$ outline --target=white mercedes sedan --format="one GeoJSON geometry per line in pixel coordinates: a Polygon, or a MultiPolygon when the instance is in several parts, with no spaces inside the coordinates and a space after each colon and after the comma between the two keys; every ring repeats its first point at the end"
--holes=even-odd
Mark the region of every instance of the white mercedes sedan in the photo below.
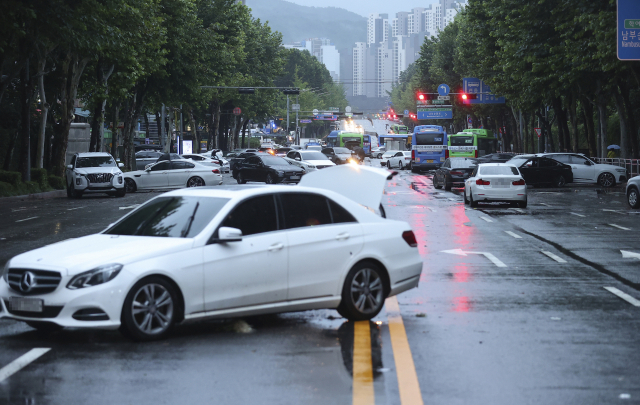
{"type": "Polygon", "coordinates": [[[222,177],[219,167],[201,164],[185,159],[179,160],[164,160],[148,166],[143,170],[128,172],[124,173],[126,192],[132,193],[138,190],[153,189],[167,189],[189,187],[209,186],[222,184],[222,177]]]}
{"type": "Polygon", "coordinates": [[[117,329],[134,340],[144,341],[164,338],[177,323],[214,318],[225,318],[332,307],[349,320],[368,320],[379,314],[386,298],[418,286],[422,265],[414,233],[406,222],[386,219],[373,213],[380,205],[384,186],[390,175],[386,170],[352,165],[343,165],[313,172],[304,176],[299,186],[240,186],[202,187],[172,191],[153,198],[100,233],[57,243],[15,256],[6,263],[0,283],[0,317],[24,321],[36,329],[49,330],[63,327],[117,329]]]}
{"type": "Polygon", "coordinates": [[[524,209],[527,207],[527,186],[518,168],[510,164],[500,163],[485,163],[477,166],[465,182],[464,195],[464,202],[472,207],[476,207],[479,202],[507,202],[524,209]]]}

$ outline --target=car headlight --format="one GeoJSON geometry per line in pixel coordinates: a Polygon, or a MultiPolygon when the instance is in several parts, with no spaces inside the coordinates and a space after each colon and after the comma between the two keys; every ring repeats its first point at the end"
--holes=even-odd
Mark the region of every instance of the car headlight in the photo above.
{"type": "Polygon", "coordinates": [[[1,275],[5,282],[8,283],[8,276],[10,265],[10,261],[11,260],[7,261],[2,271],[2,275],[1,275]]]}
{"type": "Polygon", "coordinates": [[[107,264],[109,265],[100,266],[92,270],[78,274],[71,279],[67,286],[70,289],[77,289],[94,286],[108,282],[118,275],[123,266],[120,264],[107,264]]]}

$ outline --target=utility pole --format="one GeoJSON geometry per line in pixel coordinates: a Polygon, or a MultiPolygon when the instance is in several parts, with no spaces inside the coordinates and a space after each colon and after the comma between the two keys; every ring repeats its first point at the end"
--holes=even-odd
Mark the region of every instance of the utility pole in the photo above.
{"type": "Polygon", "coordinates": [[[160,125],[160,146],[162,147],[163,151],[168,152],[169,150],[165,148],[166,137],[165,126],[165,117],[166,113],[165,106],[166,105],[162,104],[161,111],[161,120],[162,121],[157,124],[160,125]]]}
{"type": "MultiPolygon", "coordinates": [[[[298,117],[299,109],[299,95],[297,95],[296,98],[296,104],[298,105],[298,109],[296,111],[296,122],[295,137],[294,142],[297,141],[298,137],[299,125],[298,117]]],[[[298,143],[299,145],[299,142],[298,143]]]]}
{"type": "Polygon", "coordinates": [[[286,130],[287,138],[289,135],[289,95],[287,95],[287,117],[286,126],[286,130]]]}
{"type": "Polygon", "coordinates": [[[182,151],[182,149],[181,145],[182,141],[181,139],[183,135],[184,131],[183,125],[183,121],[182,104],[180,106],[180,133],[178,137],[177,138],[178,143],[177,148],[177,152],[179,155],[182,151]]]}

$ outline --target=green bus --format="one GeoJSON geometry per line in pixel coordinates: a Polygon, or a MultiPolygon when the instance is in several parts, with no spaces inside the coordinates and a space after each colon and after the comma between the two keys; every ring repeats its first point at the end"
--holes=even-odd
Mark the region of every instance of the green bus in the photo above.
{"type": "Polygon", "coordinates": [[[467,129],[460,133],[449,135],[448,140],[448,152],[449,157],[477,157],[497,152],[497,140],[490,130],[482,129],[467,129]]]}
{"type": "Polygon", "coordinates": [[[408,134],[408,127],[404,125],[399,124],[395,124],[391,126],[391,130],[393,133],[394,134],[408,134]]]}
{"type": "Polygon", "coordinates": [[[345,131],[333,131],[326,137],[327,146],[338,147],[346,147],[352,150],[357,147],[364,147],[364,135],[360,133],[351,132],[345,131]]]}

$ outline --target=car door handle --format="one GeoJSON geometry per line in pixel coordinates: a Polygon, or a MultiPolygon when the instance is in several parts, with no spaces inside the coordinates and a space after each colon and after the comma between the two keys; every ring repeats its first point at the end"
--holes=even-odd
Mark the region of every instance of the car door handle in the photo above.
{"type": "Polygon", "coordinates": [[[284,248],[284,244],[282,243],[277,243],[272,245],[267,249],[270,251],[274,252],[280,250],[284,248]]]}
{"type": "Polygon", "coordinates": [[[343,232],[345,233],[341,233],[336,236],[336,240],[345,240],[349,238],[350,237],[349,233],[343,232]]]}

